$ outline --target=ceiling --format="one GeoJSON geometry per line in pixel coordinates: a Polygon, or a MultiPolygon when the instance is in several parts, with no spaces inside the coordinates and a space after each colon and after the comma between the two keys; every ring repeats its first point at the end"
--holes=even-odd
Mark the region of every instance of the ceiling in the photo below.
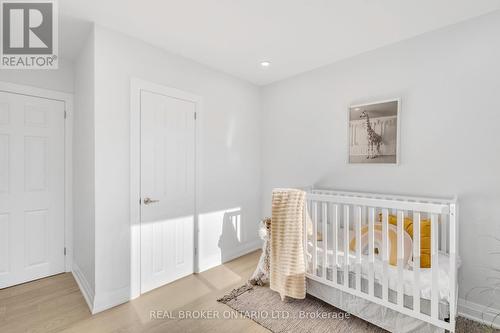
{"type": "Polygon", "coordinates": [[[128,34],[167,50],[259,85],[266,84],[430,31],[500,9],[500,0],[175,0],[60,0],[59,4],[61,17],[61,57],[74,58],[91,22],[128,34]],[[271,62],[271,66],[264,68],[259,63],[265,60],[271,62]]]}

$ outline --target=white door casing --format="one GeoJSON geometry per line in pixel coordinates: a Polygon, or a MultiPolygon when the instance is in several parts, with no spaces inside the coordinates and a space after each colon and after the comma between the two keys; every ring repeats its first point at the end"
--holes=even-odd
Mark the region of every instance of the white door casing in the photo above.
{"type": "Polygon", "coordinates": [[[140,233],[141,253],[141,294],[190,274],[194,272],[194,233],[195,211],[195,131],[196,103],[172,96],[143,90],[140,94],[141,131],[140,161],[141,221],[140,233]]]}
{"type": "Polygon", "coordinates": [[[0,288],[18,284],[65,271],[65,123],[64,118],[65,102],[0,91],[0,288]]]}

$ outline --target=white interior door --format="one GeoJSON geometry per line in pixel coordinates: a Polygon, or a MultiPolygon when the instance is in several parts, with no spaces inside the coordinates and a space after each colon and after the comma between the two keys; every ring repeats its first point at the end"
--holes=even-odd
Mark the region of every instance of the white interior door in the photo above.
{"type": "Polygon", "coordinates": [[[182,277],[193,273],[194,237],[195,179],[195,117],[196,103],[164,95],[142,91],[141,96],[141,285],[141,294],[182,277]]]}
{"type": "Polygon", "coordinates": [[[57,101],[0,91],[0,288],[6,287],[63,272],[65,268],[64,243],[64,103],[57,101]]]}

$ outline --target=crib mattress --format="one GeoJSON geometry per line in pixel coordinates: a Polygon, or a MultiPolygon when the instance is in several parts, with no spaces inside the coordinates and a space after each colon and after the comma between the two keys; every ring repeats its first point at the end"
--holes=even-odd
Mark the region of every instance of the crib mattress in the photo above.
{"type": "MultiPolygon", "coordinates": [[[[449,274],[450,268],[450,257],[444,253],[439,253],[438,262],[439,269],[438,280],[440,301],[444,301],[448,302],[450,298],[450,278],[449,274]]],[[[427,300],[431,299],[432,274],[430,269],[420,268],[420,297],[427,300]]],[[[404,295],[413,296],[414,280],[414,271],[408,267],[403,270],[403,285],[404,295]]],[[[388,287],[393,290],[398,290],[399,276],[397,266],[388,265],[388,287]]],[[[382,283],[383,271],[383,263],[380,259],[376,258],[374,265],[374,278],[377,283],[382,283]]],[[[317,253],[317,262],[318,268],[317,275],[321,276],[324,259],[323,251],[323,242],[318,240],[317,253]]],[[[361,266],[362,279],[368,279],[369,269],[369,260],[367,255],[362,255],[361,266]]],[[[344,264],[344,251],[339,249],[337,253],[337,271],[342,271],[344,264]]],[[[333,272],[333,249],[327,249],[327,271],[333,272]]],[[[308,260],[308,272],[312,272],[312,259],[313,243],[310,241],[308,245],[308,254],[306,259],[308,260]]],[[[356,258],[354,251],[349,253],[349,270],[352,274],[356,272],[356,266],[354,262],[356,258]]],[[[341,242],[339,242],[339,248],[343,248],[341,242]]],[[[329,280],[332,277],[328,276],[329,280]]]]}

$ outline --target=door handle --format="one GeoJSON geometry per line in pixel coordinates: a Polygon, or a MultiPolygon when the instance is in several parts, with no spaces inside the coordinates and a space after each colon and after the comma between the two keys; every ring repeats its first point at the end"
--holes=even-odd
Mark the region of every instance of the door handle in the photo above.
{"type": "Polygon", "coordinates": [[[159,202],[159,200],[154,200],[148,197],[146,197],[143,201],[144,204],[147,205],[154,203],[159,202]]]}

